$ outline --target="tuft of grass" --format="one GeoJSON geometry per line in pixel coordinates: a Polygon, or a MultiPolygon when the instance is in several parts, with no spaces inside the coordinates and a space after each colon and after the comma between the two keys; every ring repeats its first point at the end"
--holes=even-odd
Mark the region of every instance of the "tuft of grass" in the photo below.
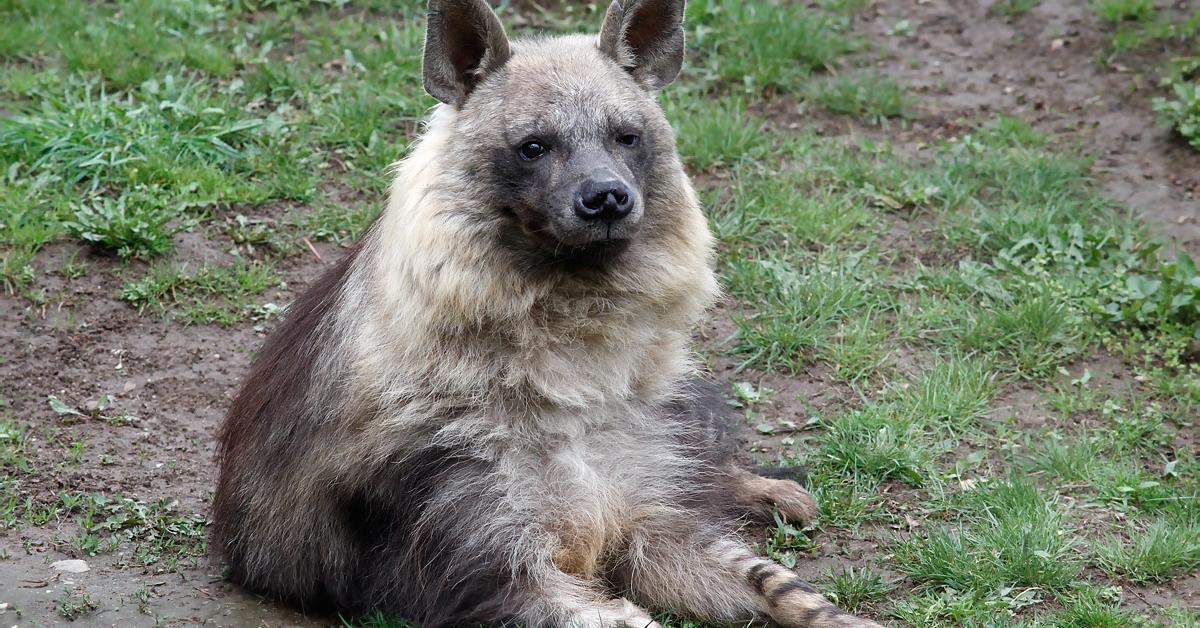
{"type": "MultiPolygon", "coordinates": [[[[25,165],[27,176],[51,175],[60,183],[92,194],[107,186],[160,185],[163,192],[174,192],[195,204],[221,192],[238,194],[239,199],[256,202],[258,189],[245,182],[278,170],[256,160],[265,156],[267,146],[289,139],[289,127],[279,114],[257,117],[244,114],[228,97],[203,80],[168,77],[143,84],[134,93],[112,94],[92,83],[80,83],[59,94],[43,94],[39,106],[0,120],[0,159],[25,165]]],[[[295,196],[307,197],[302,186],[295,196]]]]}
{"type": "Polygon", "coordinates": [[[1154,0],[1094,0],[1092,4],[1094,12],[1103,20],[1114,23],[1129,21],[1146,22],[1152,20],[1155,15],[1155,9],[1154,0]]]}
{"type": "Polygon", "coordinates": [[[150,503],[123,497],[115,498],[99,494],[62,493],[59,504],[51,506],[55,519],[72,515],[77,530],[70,543],[79,551],[91,556],[126,548],[130,550],[127,559],[140,566],[154,566],[173,571],[183,563],[194,564],[206,553],[206,521],[203,516],[180,514],[173,500],[164,498],[150,503]]]}
{"type": "Polygon", "coordinates": [[[164,265],[155,267],[143,278],[128,282],[122,288],[121,299],[143,311],[149,309],[165,314],[170,307],[180,310],[186,319],[199,324],[215,323],[225,326],[238,323],[254,315],[256,303],[252,299],[270,288],[282,285],[278,275],[269,263],[239,261],[231,266],[218,266],[204,265],[190,271],[186,266],[164,265]]]}
{"type": "Polygon", "coordinates": [[[55,601],[55,608],[62,617],[72,622],[96,611],[99,607],[90,595],[74,587],[67,587],[55,601]]]}
{"type": "Polygon", "coordinates": [[[899,480],[915,486],[923,486],[932,471],[932,462],[941,451],[941,447],[932,444],[925,428],[910,417],[895,416],[887,405],[873,405],[834,417],[825,424],[826,431],[818,439],[818,445],[812,463],[823,471],[837,476],[862,478],[877,482],[888,480],[899,480]]]}
{"type": "Polygon", "coordinates": [[[1111,536],[1100,543],[1094,550],[1097,564],[1109,574],[1122,577],[1138,584],[1165,581],[1175,574],[1196,569],[1200,564],[1200,526],[1194,522],[1178,521],[1167,518],[1158,518],[1148,524],[1136,526],[1130,533],[1127,541],[1122,541],[1119,537],[1111,536]]]}
{"type": "Polygon", "coordinates": [[[791,3],[755,2],[748,0],[700,0],[688,4],[688,23],[695,31],[689,41],[700,53],[699,68],[726,85],[743,87],[751,93],[760,94],[777,89],[795,90],[800,80],[814,71],[831,67],[842,56],[859,48],[860,44],[848,31],[846,17],[791,3]]]}
{"type": "Polygon", "coordinates": [[[29,437],[27,428],[9,420],[0,420],[0,469],[4,470],[6,477],[15,477],[18,473],[25,474],[32,472],[33,466],[27,452],[29,437]]]}
{"type": "Polygon", "coordinates": [[[895,585],[884,580],[882,576],[867,568],[857,569],[850,567],[828,572],[820,582],[821,591],[835,604],[848,612],[856,613],[885,599],[888,594],[895,589],[895,585]]]}
{"type": "Polygon", "coordinates": [[[341,623],[342,628],[414,628],[413,624],[406,621],[390,617],[380,612],[376,612],[357,618],[349,618],[339,615],[338,618],[341,623]]]}
{"type": "Polygon", "coordinates": [[[739,257],[765,254],[769,251],[783,252],[824,246],[847,241],[875,222],[870,211],[849,194],[827,190],[812,190],[805,173],[788,170],[763,173],[757,164],[745,163],[733,170],[728,190],[729,196],[711,203],[711,223],[714,232],[724,245],[723,256],[734,264],[739,257]]]}
{"type": "Polygon", "coordinates": [[[1071,590],[1059,595],[1058,599],[1064,608],[1050,616],[1049,625],[1064,628],[1123,628],[1137,623],[1137,617],[1131,612],[1120,607],[1122,596],[1121,588],[1117,586],[1102,587],[1089,584],[1080,583],[1072,586],[1071,590]]]}
{"type": "Polygon", "coordinates": [[[1015,594],[986,596],[971,592],[961,592],[951,589],[943,589],[919,592],[897,601],[890,612],[905,626],[935,626],[947,628],[961,626],[983,626],[1006,625],[997,622],[999,617],[1007,617],[1014,609],[1037,601],[1036,591],[1026,590],[1019,591],[1015,594]]]}
{"type": "Polygon", "coordinates": [[[1052,372],[1069,357],[1079,351],[1079,327],[1068,305],[1048,291],[1016,299],[1008,305],[1000,304],[992,308],[973,311],[960,329],[955,332],[957,346],[970,350],[998,356],[1015,372],[1025,377],[1045,375],[1052,372]]]}
{"type": "Polygon", "coordinates": [[[904,387],[895,389],[894,402],[897,413],[909,416],[922,424],[947,427],[954,431],[963,430],[981,416],[997,393],[997,384],[993,365],[989,360],[966,356],[953,356],[949,358],[936,358],[917,381],[904,387]]]}
{"type": "Polygon", "coordinates": [[[305,215],[303,225],[315,240],[331,240],[339,243],[353,241],[361,235],[380,212],[380,206],[372,203],[346,203],[321,203],[316,210],[305,215]]]}
{"type": "Polygon", "coordinates": [[[1041,4],[1041,0],[997,0],[990,6],[990,11],[995,14],[1007,16],[1015,16],[1023,14],[1033,9],[1041,4]]]}
{"type": "Polygon", "coordinates": [[[1040,445],[1033,448],[1029,456],[1029,466],[1034,469],[1052,474],[1059,482],[1070,483],[1085,481],[1093,477],[1099,464],[1100,447],[1086,435],[1072,442],[1063,442],[1062,437],[1053,435],[1049,438],[1042,439],[1040,445]]]}
{"type": "Polygon", "coordinates": [[[1053,500],[1043,495],[1033,483],[1024,479],[1014,478],[1007,481],[995,481],[964,496],[957,525],[931,527],[922,533],[902,540],[896,546],[897,561],[905,573],[924,586],[942,586],[959,591],[993,592],[1005,587],[1041,587],[1053,590],[1064,589],[1078,574],[1082,564],[1076,557],[1071,539],[1053,500]]]}
{"type": "Polygon", "coordinates": [[[795,373],[805,362],[805,352],[825,345],[831,333],[829,327],[849,315],[863,311],[870,301],[870,281],[856,272],[859,257],[832,254],[814,259],[802,270],[777,255],[766,258],[731,262],[727,277],[729,288],[732,293],[757,305],[756,311],[734,318],[738,333],[734,350],[746,356],[740,368],[756,365],[765,368],[781,368],[795,373]]]}
{"type": "Polygon", "coordinates": [[[817,473],[812,476],[811,481],[813,493],[818,505],[819,520],[822,527],[853,528],[864,522],[881,514],[882,506],[879,499],[880,484],[872,479],[853,475],[847,477],[840,474],[817,473]]]}
{"type": "Polygon", "coordinates": [[[833,335],[833,342],[824,349],[822,356],[833,370],[834,377],[844,382],[858,382],[870,379],[884,370],[889,358],[886,332],[880,322],[877,314],[868,311],[856,318],[838,326],[837,331],[833,335]]]}
{"type": "Polygon", "coordinates": [[[755,161],[764,156],[771,140],[761,120],[746,111],[745,104],[740,98],[728,97],[714,101],[702,99],[692,93],[680,92],[662,97],[663,108],[675,127],[679,151],[685,163],[696,170],[710,170],[722,166],[728,167],[747,161],[755,161]]]}
{"type": "Polygon", "coordinates": [[[63,223],[70,234],[84,241],[113,252],[126,259],[135,257],[146,258],[164,254],[172,248],[172,235],[190,225],[186,222],[175,226],[169,224],[177,218],[175,209],[156,202],[155,190],[144,190],[133,196],[123,194],[115,200],[109,197],[95,197],[90,204],[75,204],[71,210],[71,219],[63,223]]]}
{"type": "Polygon", "coordinates": [[[774,516],[774,526],[768,529],[767,537],[763,545],[763,550],[766,556],[778,562],[789,569],[795,568],[800,553],[812,548],[813,544],[804,531],[782,520],[777,512],[774,516]]]}
{"type": "Polygon", "coordinates": [[[1200,150],[1200,80],[1190,81],[1182,81],[1170,85],[1173,93],[1171,98],[1157,97],[1152,101],[1154,109],[1168,125],[1195,149],[1200,150]]]}
{"type": "Polygon", "coordinates": [[[858,73],[848,73],[839,75],[819,84],[811,93],[811,100],[829,111],[861,119],[871,124],[880,125],[890,119],[904,116],[909,107],[908,99],[905,90],[892,79],[878,74],[858,73]]]}
{"type": "Polygon", "coordinates": [[[233,73],[237,60],[233,52],[218,45],[209,37],[179,37],[179,32],[215,31],[230,16],[223,6],[203,3],[163,3],[144,0],[126,0],[96,7],[73,0],[49,0],[45,2],[18,0],[5,4],[0,13],[4,18],[0,36],[0,56],[33,56],[54,61],[73,74],[99,74],[111,85],[118,87],[136,85],[151,78],[163,67],[180,67],[227,78],[233,73]]]}

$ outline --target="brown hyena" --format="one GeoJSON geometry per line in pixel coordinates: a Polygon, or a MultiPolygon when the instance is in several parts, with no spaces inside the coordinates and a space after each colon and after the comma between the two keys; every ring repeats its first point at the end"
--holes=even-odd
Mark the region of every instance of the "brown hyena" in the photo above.
{"type": "Polygon", "coordinates": [[[722,449],[721,400],[695,376],[688,333],[716,293],[709,231],[654,93],[674,79],[683,61],[682,0],[616,0],[607,11],[600,37],[570,36],[510,42],[484,0],[430,0],[423,83],[439,104],[412,153],[399,164],[387,207],[350,254],[300,297],[258,355],[220,433],[220,476],[214,504],[212,539],[237,583],[307,609],[333,608],[352,613],[377,610],[425,625],[654,626],[648,608],[719,621],[768,620],[784,626],[873,626],[838,610],[792,572],[755,554],[736,534],[742,518],[779,511],[795,520],[810,518],[815,503],[795,482],[762,478],[732,466],[722,449]]]}

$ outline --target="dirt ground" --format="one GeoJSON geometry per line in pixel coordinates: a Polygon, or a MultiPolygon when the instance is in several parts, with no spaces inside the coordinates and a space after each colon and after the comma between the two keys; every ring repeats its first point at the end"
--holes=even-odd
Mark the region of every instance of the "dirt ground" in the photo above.
{"type": "MultiPolygon", "coordinates": [[[[11,416],[54,428],[30,443],[27,454],[42,472],[23,483],[21,499],[46,500],[66,490],[121,495],[148,501],[170,498],[179,514],[205,514],[214,480],[213,439],[218,423],[263,336],[252,324],[227,329],[166,323],[154,315],[141,315],[117,298],[121,284],[110,272],[94,272],[49,288],[52,295],[65,288],[65,299],[37,307],[14,295],[0,294],[0,377],[6,384],[11,416]],[[48,394],[76,404],[110,393],[122,410],[139,418],[134,424],[118,426],[95,419],[67,420],[47,407],[48,394]],[[78,465],[63,463],[63,450],[74,440],[88,444],[78,465]]],[[[1179,239],[1192,252],[1200,251],[1200,157],[1157,125],[1149,105],[1151,74],[1095,63],[1103,42],[1085,1],[1048,0],[1024,15],[1012,19],[988,14],[985,3],[948,0],[881,0],[856,20],[856,27],[878,45],[876,67],[916,92],[919,114],[909,125],[893,124],[885,133],[916,155],[931,138],[949,135],[997,112],[1020,113],[1065,144],[1080,145],[1097,156],[1096,174],[1113,196],[1141,210],[1156,228],[1179,239]],[[911,35],[891,35],[894,24],[903,18],[917,25],[911,35]]],[[[0,549],[10,556],[0,564],[0,621],[5,625],[53,626],[69,624],[56,608],[65,586],[85,590],[100,608],[76,624],[103,625],[319,626],[339,623],[336,618],[307,618],[233,589],[221,579],[220,566],[201,562],[167,574],[121,564],[129,558],[121,553],[82,556],[59,537],[72,523],[71,521],[0,534],[0,549]],[[83,557],[90,571],[78,574],[55,571],[52,562],[83,557]]],[[[761,381],[779,391],[771,413],[801,424],[813,412],[840,405],[846,395],[815,367],[792,378],[765,374],[761,381]]],[[[318,245],[316,251],[282,263],[286,288],[267,293],[265,300],[286,304],[341,253],[334,245],[318,245]]],[[[820,556],[798,567],[803,574],[817,574],[831,561],[854,563],[875,552],[869,530],[843,543],[823,543],[820,556]]],[[[38,262],[49,269],[73,255],[97,268],[118,269],[117,262],[74,244],[60,243],[41,251],[38,262]]],[[[1192,606],[1200,604],[1200,576],[1172,583],[1171,589],[1134,592],[1149,606],[1170,598],[1192,606]]],[[[179,236],[178,256],[198,263],[217,254],[201,231],[179,236]]],[[[720,310],[702,333],[710,355],[730,327],[720,310]]],[[[1018,398],[1004,400],[1021,421],[1038,422],[1038,408],[1018,398]]],[[[771,440],[760,442],[747,430],[747,456],[775,445],[771,440]]],[[[729,379],[732,362],[716,360],[716,377],[729,379]]],[[[1119,363],[1108,370],[1115,380],[1127,376],[1119,363]]]]}

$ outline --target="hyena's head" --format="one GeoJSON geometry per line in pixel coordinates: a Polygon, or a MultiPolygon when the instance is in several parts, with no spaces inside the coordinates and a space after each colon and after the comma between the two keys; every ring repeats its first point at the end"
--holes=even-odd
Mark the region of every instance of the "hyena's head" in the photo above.
{"type": "Polygon", "coordinates": [[[564,260],[590,266],[607,265],[682,229],[676,222],[697,218],[677,214],[696,211],[686,188],[670,127],[653,93],[676,78],[684,57],[683,0],[615,0],[609,8],[599,37],[580,35],[509,41],[498,18],[484,0],[430,0],[423,78],[426,91],[456,111],[447,160],[477,207],[491,214],[482,218],[494,226],[500,242],[534,264],[547,260],[564,260]]]}

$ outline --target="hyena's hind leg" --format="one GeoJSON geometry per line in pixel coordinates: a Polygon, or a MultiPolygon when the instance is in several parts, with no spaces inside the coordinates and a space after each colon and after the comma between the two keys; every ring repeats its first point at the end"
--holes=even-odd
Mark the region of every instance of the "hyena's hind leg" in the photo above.
{"type": "Polygon", "coordinates": [[[757,473],[731,465],[728,471],[728,485],[734,501],[740,509],[752,517],[764,523],[772,523],[775,511],[786,521],[803,525],[810,523],[816,516],[818,508],[816,500],[798,481],[786,476],[788,470],[780,470],[756,469],[757,473]],[[768,473],[775,477],[763,477],[768,473]]]}
{"type": "Polygon", "coordinates": [[[650,608],[668,608],[701,620],[721,622],[740,622],[755,619],[768,619],[785,628],[848,628],[879,627],[875,622],[848,614],[835,606],[794,573],[772,561],[755,555],[745,543],[735,538],[724,536],[678,538],[677,533],[664,530],[662,534],[636,535],[630,547],[630,552],[612,578],[627,590],[629,597],[650,608]]]}

